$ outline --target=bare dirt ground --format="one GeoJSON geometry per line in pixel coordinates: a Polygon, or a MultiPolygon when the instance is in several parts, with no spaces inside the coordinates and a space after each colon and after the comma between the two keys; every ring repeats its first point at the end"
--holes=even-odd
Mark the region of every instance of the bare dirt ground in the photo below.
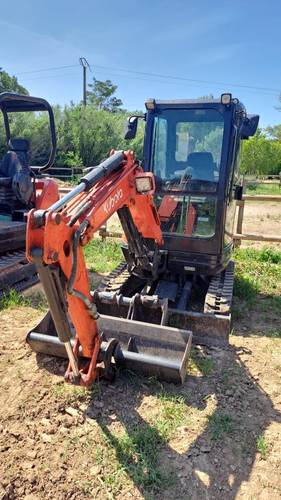
{"type": "MultiPolygon", "coordinates": [[[[32,354],[25,342],[26,333],[40,320],[44,312],[31,306],[19,306],[0,311],[0,372],[1,380],[0,403],[0,500],[75,499],[195,499],[281,499],[280,473],[281,415],[280,377],[281,371],[281,339],[267,334],[270,320],[264,321],[258,309],[249,314],[246,308],[241,318],[234,321],[234,334],[230,338],[230,348],[194,349],[186,382],[182,387],[159,383],[152,379],[138,378],[129,373],[120,375],[114,384],[98,383],[91,392],[64,384],[65,363],[46,356],[32,354]],[[147,438],[139,441],[139,431],[147,438]]],[[[280,233],[280,209],[273,204],[266,209],[271,216],[269,224],[266,214],[262,216],[259,205],[246,211],[245,230],[255,232],[280,233]]],[[[274,331],[281,330],[281,310],[280,315],[274,318],[274,331]]]]}
{"type": "MultiPolygon", "coordinates": [[[[253,201],[245,203],[243,226],[243,232],[248,233],[253,233],[265,235],[270,235],[281,236],[281,202],[251,202],[253,201]]],[[[261,242],[256,242],[244,241],[242,246],[254,246],[258,248],[266,245],[270,247],[271,243],[261,242]]],[[[281,243],[274,243],[275,248],[281,250],[281,243]]]]}
{"type": "Polygon", "coordinates": [[[24,341],[26,331],[38,321],[38,311],[28,306],[0,312],[1,328],[1,383],[0,402],[1,488],[0,498],[33,500],[44,498],[71,499],[98,498],[213,499],[225,498],[266,499],[281,499],[280,472],[281,413],[280,376],[281,343],[278,339],[255,335],[236,324],[237,335],[232,337],[229,349],[208,349],[197,353],[205,359],[212,358],[213,370],[205,377],[196,368],[196,357],[190,367],[190,374],[182,388],[166,384],[160,386],[154,381],[122,376],[113,384],[98,384],[93,394],[64,384],[62,378],[65,368],[64,362],[30,352],[24,341]],[[125,433],[134,435],[136,425],[146,433],[152,429],[161,401],[159,397],[163,391],[171,396],[181,396],[181,408],[184,412],[184,418],[168,439],[159,442],[158,470],[168,472],[171,481],[154,493],[145,482],[146,464],[132,461],[129,469],[126,447],[121,447],[118,438],[125,433]],[[259,438],[262,446],[256,448],[259,438]]]}

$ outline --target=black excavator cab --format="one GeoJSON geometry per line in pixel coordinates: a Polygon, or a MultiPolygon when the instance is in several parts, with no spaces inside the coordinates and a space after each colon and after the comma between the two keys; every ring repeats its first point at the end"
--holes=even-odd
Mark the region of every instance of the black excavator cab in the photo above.
{"type": "Polygon", "coordinates": [[[5,130],[7,149],[0,161],[0,296],[12,287],[18,290],[22,290],[38,280],[34,265],[26,262],[25,254],[25,238],[26,226],[25,219],[27,211],[33,207],[34,183],[34,178],[45,172],[53,165],[56,151],[56,136],[53,112],[49,103],[41,98],[29,96],[8,92],[0,93],[0,110],[3,117],[3,122],[5,130]],[[13,119],[14,113],[33,112],[39,112],[44,111],[48,113],[49,117],[50,141],[50,153],[46,165],[34,167],[30,165],[30,142],[25,138],[14,138],[13,119]]]}
{"type": "Polygon", "coordinates": [[[17,94],[15,93],[5,92],[0,94],[0,109],[2,113],[6,137],[7,150],[0,162],[0,219],[10,219],[19,221],[23,220],[24,214],[26,210],[31,208],[30,202],[34,192],[33,179],[36,172],[37,176],[46,171],[51,167],[54,161],[56,148],[56,137],[53,112],[51,107],[48,102],[41,98],[17,94]],[[29,160],[30,152],[30,142],[26,139],[13,137],[11,133],[10,122],[10,118],[14,113],[31,112],[37,112],[44,111],[48,112],[49,118],[51,145],[50,155],[46,164],[40,167],[32,167],[29,160]]]}
{"type": "MultiPolygon", "coordinates": [[[[153,99],[146,100],[146,114],[128,117],[124,138],[131,139],[136,136],[138,119],[145,119],[143,168],[154,173],[156,182],[155,201],[160,219],[165,245],[160,249],[161,263],[157,280],[148,288],[139,286],[134,276],[122,281],[117,291],[114,285],[114,278],[107,283],[106,289],[132,297],[134,293],[154,295],[160,300],[167,301],[168,308],[165,320],[168,325],[191,330],[196,342],[217,345],[227,344],[231,325],[231,308],[234,279],[234,263],[231,259],[233,247],[233,230],[235,215],[236,201],[242,198],[242,186],[239,179],[239,162],[241,141],[255,134],[259,119],[259,115],[247,115],[244,105],[230,94],[223,94],[220,99],[160,101],[153,99]]],[[[106,313],[117,315],[112,307],[106,313]]],[[[126,246],[123,251],[126,258],[126,246]]]]}
{"type": "MultiPolygon", "coordinates": [[[[145,170],[153,172],[156,178],[156,187],[155,202],[158,209],[165,241],[164,248],[167,252],[167,268],[170,272],[182,274],[214,275],[226,268],[231,256],[233,245],[233,226],[235,214],[235,200],[242,198],[242,187],[239,183],[239,156],[241,140],[255,134],[258,124],[259,116],[248,116],[243,104],[229,94],[223,94],[219,100],[189,100],[161,101],[150,99],[146,102],[147,112],[145,116],[144,163],[145,170]]],[[[126,136],[131,139],[135,134],[138,117],[129,117],[126,136]]]]}

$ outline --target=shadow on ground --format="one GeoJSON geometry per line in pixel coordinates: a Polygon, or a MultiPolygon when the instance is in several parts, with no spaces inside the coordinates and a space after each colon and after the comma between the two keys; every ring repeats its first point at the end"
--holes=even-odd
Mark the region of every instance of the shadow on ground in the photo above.
{"type": "MultiPolygon", "coordinates": [[[[244,350],[231,347],[226,350],[213,350],[203,353],[205,355],[211,355],[216,367],[211,377],[189,376],[183,387],[174,387],[169,384],[161,385],[157,382],[144,380],[130,375],[129,380],[124,374],[117,381],[114,387],[101,384],[100,396],[104,406],[102,411],[95,408],[96,392],[85,414],[97,421],[108,444],[114,449],[121,468],[129,474],[140,493],[145,499],[158,498],[221,498],[224,494],[229,499],[235,499],[242,483],[249,480],[257,452],[257,438],[261,438],[269,425],[274,421],[281,422],[281,415],[275,410],[269,397],[252,377],[247,368],[240,362],[239,354],[244,350]],[[176,397],[181,396],[186,417],[172,436],[168,444],[165,438],[165,432],[157,420],[157,413],[153,419],[154,408],[151,398],[160,398],[160,406],[163,395],[166,400],[175,401],[176,397]],[[112,417],[105,414],[107,406],[126,432],[122,438],[112,430],[112,417]],[[202,428],[197,424],[200,419],[202,428]],[[148,407],[144,406],[148,399],[148,407]]],[[[199,357],[193,356],[193,363],[202,356],[202,351],[199,357]]],[[[176,413],[171,418],[178,419],[176,413]]]]}
{"type": "MultiPolygon", "coordinates": [[[[228,348],[194,348],[186,382],[183,386],[161,383],[153,379],[145,379],[128,372],[121,373],[114,384],[100,383],[94,386],[92,396],[88,398],[87,408],[83,410],[86,418],[97,423],[102,434],[106,448],[114,454],[115,468],[112,474],[112,465],[107,469],[107,457],[100,451],[103,479],[107,474],[115,477],[115,485],[108,488],[112,499],[123,495],[122,476],[127,474],[134,483],[138,496],[133,493],[133,498],[158,499],[211,499],[226,498],[232,500],[241,494],[241,488],[248,482],[248,489],[245,494],[245,498],[257,498],[262,487],[268,488],[264,498],[275,498],[274,494],[279,495],[278,477],[274,468],[264,460],[268,451],[263,435],[273,423],[281,423],[281,415],[274,407],[270,397],[263,389],[257,376],[253,376],[245,362],[257,356],[256,365],[261,364],[261,379],[267,373],[261,349],[257,354],[251,323],[260,313],[261,305],[268,301],[271,326],[269,331],[269,319],[263,315],[260,321],[265,323],[265,331],[262,322],[257,328],[265,336],[272,336],[272,324],[280,329],[280,315],[273,323],[276,305],[274,296],[258,294],[251,283],[239,280],[239,292],[235,300],[241,314],[241,320],[237,317],[234,328],[250,339],[236,338],[228,348]],[[260,460],[259,481],[255,482],[252,477],[253,468],[260,460]],[[248,298],[254,296],[255,300],[251,304],[247,298],[248,292],[248,298]]],[[[65,363],[59,363],[38,354],[37,360],[40,367],[61,375],[65,368],[65,363]]],[[[276,342],[272,339],[261,339],[267,342],[276,342]]],[[[98,459],[92,455],[92,465],[98,459]]],[[[270,394],[274,392],[270,386],[270,394]]]]}

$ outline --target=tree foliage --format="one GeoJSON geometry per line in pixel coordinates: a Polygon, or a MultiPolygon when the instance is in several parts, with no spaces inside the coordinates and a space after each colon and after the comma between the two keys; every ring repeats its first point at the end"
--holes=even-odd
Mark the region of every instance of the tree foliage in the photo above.
{"type": "MultiPolygon", "coordinates": [[[[127,116],[132,113],[128,113],[121,109],[122,101],[114,96],[118,87],[109,80],[104,82],[93,79],[93,83],[89,85],[88,100],[89,104],[87,107],[72,104],[63,108],[55,105],[54,109],[57,134],[57,145],[56,166],[89,166],[96,165],[109,154],[111,149],[132,149],[141,161],[143,153],[143,143],[144,123],[139,121],[138,132],[136,138],[129,142],[124,140],[124,128],[127,116]]],[[[278,174],[281,170],[281,124],[273,127],[269,127],[264,131],[258,130],[257,135],[242,143],[241,166],[242,173],[255,175],[278,174]]],[[[11,122],[12,137],[22,137],[28,139],[31,145],[31,165],[41,165],[47,162],[50,148],[50,141],[48,125],[48,118],[46,113],[21,113],[12,115],[11,122]]],[[[215,156],[220,156],[221,127],[210,131],[202,146],[203,150],[212,151],[215,156]]],[[[27,90],[18,83],[17,79],[0,70],[0,91],[13,91],[28,94],[27,90]]],[[[3,125],[0,129],[0,157],[7,150],[3,125]]],[[[211,96],[202,97],[202,99],[210,100],[211,96]]],[[[192,130],[188,130],[192,136],[192,130]]]]}
{"type": "Polygon", "coordinates": [[[280,141],[268,138],[264,133],[259,133],[259,134],[243,142],[241,162],[241,172],[245,174],[259,175],[278,174],[281,170],[281,143],[280,141]]]}
{"type": "MultiPolygon", "coordinates": [[[[134,150],[138,158],[142,159],[143,131],[143,124],[139,122],[137,137],[128,143],[124,138],[124,131],[127,113],[123,112],[115,113],[104,110],[99,110],[91,106],[85,107],[81,105],[76,106],[72,105],[62,109],[58,106],[54,107],[57,137],[57,145],[56,166],[77,166],[81,165],[88,166],[96,165],[102,160],[107,157],[111,149],[134,150]]],[[[30,160],[32,165],[41,165],[45,163],[49,155],[50,147],[48,120],[47,114],[42,112],[38,114],[30,113],[24,113],[14,114],[11,123],[11,131],[12,137],[21,137],[30,140],[30,160]]],[[[6,150],[4,129],[2,125],[0,137],[0,154],[6,150]]]]}
{"type": "Polygon", "coordinates": [[[16,92],[21,94],[28,95],[28,92],[26,88],[19,84],[17,79],[15,76],[11,76],[5,71],[1,68],[0,69],[0,93],[9,91],[12,92],[16,92]]]}
{"type": "MultiPolygon", "coordinates": [[[[57,166],[71,165],[76,166],[82,165],[87,166],[96,165],[109,154],[111,149],[133,149],[140,160],[142,159],[144,123],[139,120],[138,132],[136,138],[129,142],[124,140],[124,129],[127,116],[127,112],[121,111],[115,113],[102,109],[97,109],[93,106],[71,105],[64,108],[54,107],[57,136],[57,149],[56,162],[57,166]]],[[[259,131],[257,135],[242,143],[241,166],[242,173],[254,175],[277,174],[281,171],[281,141],[276,139],[277,131],[270,136],[264,132],[259,131]]],[[[14,114],[11,126],[11,132],[14,137],[22,137],[28,139],[31,145],[31,165],[41,165],[45,163],[48,157],[50,146],[48,124],[48,119],[46,113],[35,114],[29,113],[14,114]]],[[[204,150],[209,150],[219,144],[219,135],[215,129],[204,145],[204,150]]],[[[6,150],[4,128],[0,127],[0,154],[6,150]]]]}
{"type": "Polygon", "coordinates": [[[281,141],[281,124],[275,126],[271,126],[267,127],[266,131],[272,139],[276,140],[281,141]]]}
{"type": "Polygon", "coordinates": [[[100,110],[102,109],[108,111],[115,112],[119,110],[123,103],[122,103],[121,99],[119,99],[114,95],[118,87],[113,84],[111,80],[101,81],[93,77],[93,83],[88,85],[89,89],[87,93],[88,103],[92,105],[96,108],[100,110]]]}

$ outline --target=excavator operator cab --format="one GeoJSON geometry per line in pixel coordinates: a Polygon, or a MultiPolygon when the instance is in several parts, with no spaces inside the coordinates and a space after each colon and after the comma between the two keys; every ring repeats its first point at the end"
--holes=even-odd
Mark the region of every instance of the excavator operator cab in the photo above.
{"type": "Polygon", "coordinates": [[[31,208],[34,195],[34,177],[46,171],[53,165],[56,151],[56,136],[53,111],[49,103],[45,99],[8,92],[0,93],[0,110],[2,113],[6,139],[7,150],[0,161],[0,219],[10,219],[22,221],[26,210],[31,208]],[[50,153],[46,165],[34,167],[29,164],[30,148],[30,142],[26,139],[13,137],[14,128],[15,128],[12,117],[15,113],[32,112],[47,111],[49,119],[50,145],[50,153]]]}
{"type": "MultiPolygon", "coordinates": [[[[215,274],[225,268],[229,261],[233,245],[233,226],[235,214],[235,200],[242,196],[238,175],[240,142],[256,132],[259,116],[247,116],[244,105],[229,94],[223,94],[219,100],[193,100],[161,101],[150,99],[146,102],[144,153],[144,170],[154,172],[156,183],[155,203],[157,207],[165,242],[164,247],[168,252],[168,269],[174,273],[187,273],[209,275],[215,274]]],[[[137,117],[129,117],[126,137],[131,138],[136,130],[137,117]]]]}

